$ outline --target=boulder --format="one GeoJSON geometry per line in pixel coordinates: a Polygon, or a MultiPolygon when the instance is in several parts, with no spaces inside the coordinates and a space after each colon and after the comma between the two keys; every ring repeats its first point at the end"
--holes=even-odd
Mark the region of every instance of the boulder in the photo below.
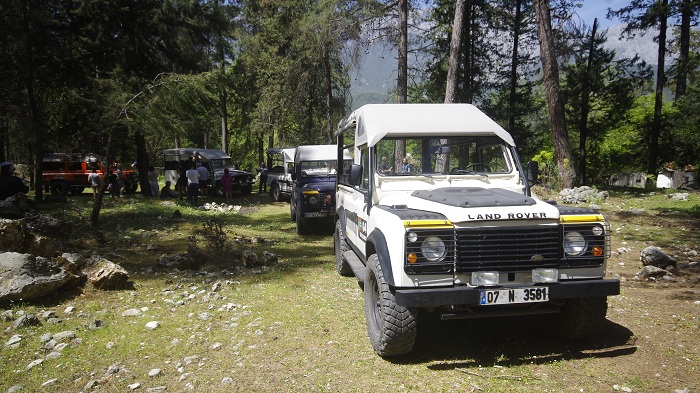
{"type": "Polygon", "coordinates": [[[28,199],[26,195],[22,193],[19,193],[0,201],[0,218],[6,218],[15,219],[23,217],[25,213],[29,212],[33,210],[28,199]]]}
{"type": "Polygon", "coordinates": [[[117,289],[125,286],[129,279],[129,275],[127,271],[119,265],[101,257],[97,256],[89,258],[83,270],[86,275],[88,280],[95,288],[102,289],[117,289]]]}
{"type": "Polygon", "coordinates": [[[643,266],[652,266],[664,269],[669,266],[676,267],[677,261],[673,258],[663,253],[661,249],[657,247],[653,246],[649,246],[641,251],[640,258],[643,266]]]}
{"type": "Polygon", "coordinates": [[[71,223],[54,217],[49,215],[41,214],[37,214],[25,218],[20,221],[33,233],[44,236],[59,239],[65,239],[69,238],[72,232],[72,225],[71,223]]]}
{"type": "Polygon", "coordinates": [[[277,264],[278,262],[278,256],[275,254],[264,250],[262,254],[263,264],[267,266],[272,266],[277,264]]]}
{"type": "Polygon", "coordinates": [[[26,252],[33,255],[49,258],[56,256],[57,252],[58,245],[55,239],[44,236],[31,236],[28,242],[26,252]]]}
{"type": "Polygon", "coordinates": [[[647,279],[659,277],[663,277],[670,274],[670,273],[663,269],[653,266],[649,265],[644,267],[635,275],[641,279],[647,279]]]}
{"type": "Polygon", "coordinates": [[[259,259],[256,253],[249,249],[247,249],[243,251],[242,256],[243,266],[247,267],[245,268],[250,268],[255,267],[259,265],[259,259]]]}
{"type": "Polygon", "coordinates": [[[1,252],[0,257],[0,302],[33,299],[49,295],[72,280],[72,275],[56,265],[48,259],[27,254],[22,254],[14,252],[1,252]]]}
{"type": "Polygon", "coordinates": [[[199,265],[193,257],[189,253],[185,252],[180,254],[170,255],[166,255],[164,254],[159,257],[158,264],[160,267],[173,269],[174,268],[180,270],[195,269],[199,267],[199,265]]]}
{"type": "Polygon", "coordinates": [[[19,221],[6,219],[2,219],[0,222],[0,251],[4,251],[21,252],[24,247],[25,241],[25,232],[23,226],[19,221]]]}

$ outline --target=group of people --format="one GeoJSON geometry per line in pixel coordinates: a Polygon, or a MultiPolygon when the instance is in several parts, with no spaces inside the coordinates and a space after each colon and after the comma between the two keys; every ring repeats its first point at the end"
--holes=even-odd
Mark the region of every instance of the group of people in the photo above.
{"type": "MultiPolygon", "coordinates": [[[[413,165],[411,163],[408,156],[403,158],[401,162],[397,161],[396,166],[398,169],[396,173],[413,173],[414,171],[413,165]]],[[[383,156],[381,159],[381,163],[379,169],[380,173],[385,174],[389,174],[394,172],[394,167],[389,165],[387,157],[383,156]]]]}

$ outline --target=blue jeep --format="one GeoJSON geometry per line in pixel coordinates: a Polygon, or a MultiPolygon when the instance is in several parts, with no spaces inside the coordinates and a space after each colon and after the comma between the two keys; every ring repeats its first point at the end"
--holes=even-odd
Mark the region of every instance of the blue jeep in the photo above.
{"type": "MultiPolygon", "coordinates": [[[[338,151],[336,145],[309,145],[296,147],[294,161],[294,170],[292,174],[292,185],[290,205],[291,220],[296,222],[296,230],[298,234],[307,234],[312,228],[327,227],[330,232],[334,226],[336,172],[338,151]]],[[[351,158],[349,153],[346,149],[345,158],[350,162],[351,158]]]]}

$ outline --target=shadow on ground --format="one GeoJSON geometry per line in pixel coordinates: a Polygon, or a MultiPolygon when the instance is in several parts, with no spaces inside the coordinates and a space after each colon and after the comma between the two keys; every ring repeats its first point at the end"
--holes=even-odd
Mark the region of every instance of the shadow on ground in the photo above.
{"type": "Polygon", "coordinates": [[[420,321],[418,337],[412,353],[402,357],[386,359],[399,364],[408,364],[431,363],[428,368],[434,370],[452,370],[459,368],[486,367],[496,365],[508,367],[530,364],[543,364],[570,359],[619,357],[633,354],[637,349],[634,342],[634,333],[625,327],[607,320],[600,332],[595,338],[584,341],[571,342],[554,337],[542,318],[532,317],[507,317],[484,319],[449,321],[440,321],[436,318],[425,318],[420,321]]]}

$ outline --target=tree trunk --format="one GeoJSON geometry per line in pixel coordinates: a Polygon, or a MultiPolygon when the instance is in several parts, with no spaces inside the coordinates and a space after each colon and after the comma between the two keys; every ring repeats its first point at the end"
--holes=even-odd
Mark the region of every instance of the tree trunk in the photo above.
{"type": "Polygon", "coordinates": [[[675,98],[676,100],[685,95],[687,84],[688,65],[689,59],[690,41],[691,21],[693,14],[693,7],[691,4],[691,0],[683,0],[681,6],[681,19],[679,43],[679,47],[678,68],[676,84],[676,91],[675,98]]]}
{"type": "MultiPolygon", "coordinates": [[[[408,36],[408,0],[398,0],[399,10],[398,11],[399,23],[399,28],[398,49],[397,47],[398,57],[397,86],[397,103],[402,104],[407,103],[407,58],[408,36]]],[[[401,140],[396,141],[394,156],[394,164],[405,156],[406,152],[405,141],[401,140]]]]}
{"type": "Polygon", "coordinates": [[[544,80],[545,92],[548,108],[554,148],[562,188],[572,188],[575,176],[571,147],[568,139],[564,107],[559,85],[559,77],[552,30],[548,0],[535,0],[535,4],[544,80]]]}
{"type": "Polygon", "coordinates": [[[581,102],[581,115],[579,127],[580,138],[579,141],[579,173],[580,185],[586,185],[586,161],[587,157],[586,152],[587,130],[587,123],[589,110],[590,88],[590,80],[592,76],[592,68],[595,44],[595,38],[598,24],[597,19],[594,19],[589,47],[589,51],[587,65],[582,85],[581,102]]]}
{"type": "MultiPolygon", "coordinates": [[[[106,173],[103,173],[101,186],[93,205],[93,208],[91,214],[91,225],[93,230],[97,231],[99,237],[101,233],[99,230],[99,216],[101,209],[103,198],[108,186],[108,178],[110,162],[102,162],[103,166],[105,167],[106,173]]],[[[110,157],[111,153],[112,139],[113,131],[110,126],[110,131],[108,137],[107,143],[107,147],[105,153],[105,157],[110,157]]]]}
{"type": "Polygon", "coordinates": [[[517,100],[517,94],[518,76],[517,72],[519,64],[519,42],[521,29],[520,27],[522,16],[522,4],[521,0],[515,0],[515,16],[513,24],[513,47],[511,59],[510,76],[510,82],[508,120],[508,131],[514,134],[515,130],[516,114],[515,107],[517,100]]]}
{"type": "MultiPolygon", "coordinates": [[[[458,96],[459,72],[461,48],[461,41],[463,30],[465,0],[457,0],[455,7],[455,13],[453,22],[448,63],[448,68],[445,97],[444,102],[449,104],[458,102],[458,96]]],[[[449,162],[449,154],[442,153],[437,156],[435,171],[440,173],[444,172],[446,166],[449,162]]],[[[446,144],[447,140],[443,139],[439,143],[446,144]]]]}
{"type": "MultiPolygon", "coordinates": [[[[221,31],[217,31],[217,52],[220,64],[219,95],[219,107],[221,122],[221,150],[228,154],[228,130],[227,126],[228,122],[227,109],[227,91],[225,85],[226,76],[225,67],[226,63],[224,47],[224,42],[221,31]]],[[[216,15],[219,16],[219,1],[215,0],[214,4],[216,8],[216,15]]]]}
{"type": "Polygon", "coordinates": [[[464,18],[464,12],[465,0],[457,0],[455,6],[455,12],[452,29],[448,67],[446,90],[444,102],[447,103],[454,103],[458,101],[457,96],[457,92],[459,80],[459,73],[461,41],[464,18]]]}
{"type": "Polygon", "coordinates": [[[22,13],[24,28],[25,59],[27,64],[24,79],[30,111],[29,115],[30,131],[31,135],[30,140],[30,145],[31,149],[34,153],[34,175],[35,201],[43,201],[42,165],[43,161],[43,146],[42,131],[39,125],[39,109],[34,88],[34,82],[35,71],[33,55],[33,43],[31,39],[29,19],[28,13],[30,6],[26,0],[22,9],[22,13]]]}
{"type": "Polygon", "coordinates": [[[334,129],[332,113],[333,92],[332,83],[331,65],[330,61],[329,44],[325,41],[323,48],[323,57],[324,73],[326,92],[326,117],[328,130],[327,139],[329,144],[335,140],[333,133],[334,129]]]}
{"type": "Polygon", "coordinates": [[[148,197],[153,196],[147,174],[150,164],[147,153],[145,139],[142,132],[136,130],[135,135],[137,169],[139,172],[139,183],[141,190],[141,194],[148,197]]]}
{"type": "Polygon", "coordinates": [[[657,78],[656,82],[655,101],[653,123],[649,135],[649,152],[647,174],[656,175],[658,171],[659,139],[661,132],[661,119],[663,100],[663,91],[665,79],[665,72],[664,67],[666,47],[666,38],[668,7],[668,0],[661,0],[661,6],[662,10],[659,16],[659,21],[658,54],[657,78]]]}

